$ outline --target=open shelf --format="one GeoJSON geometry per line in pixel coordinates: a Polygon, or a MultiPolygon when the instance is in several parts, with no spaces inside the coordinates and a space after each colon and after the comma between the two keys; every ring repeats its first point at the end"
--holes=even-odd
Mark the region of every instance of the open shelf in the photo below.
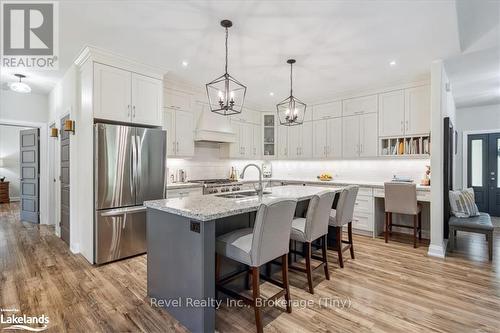
{"type": "Polygon", "coordinates": [[[430,135],[425,135],[421,136],[393,137],[380,138],[380,147],[379,156],[430,156],[430,135]]]}

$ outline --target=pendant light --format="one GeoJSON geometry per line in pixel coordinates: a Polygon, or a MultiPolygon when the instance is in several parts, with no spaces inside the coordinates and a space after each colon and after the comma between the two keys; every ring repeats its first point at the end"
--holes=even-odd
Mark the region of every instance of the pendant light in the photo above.
{"type": "Polygon", "coordinates": [[[224,74],[215,79],[206,85],[207,93],[211,111],[223,115],[230,115],[237,114],[242,112],[246,91],[246,87],[241,83],[230,75],[228,73],[228,28],[232,27],[232,22],[229,20],[222,20],[220,24],[225,28],[225,70],[224,74]]]}
{"type": "Polygon", "coordinates": [[[11,90],[16,92],[23,93],[30,93],[31,91],[31,87],[25,83],[24,84],[21,80],[26,77],[25,75],[21,74],[14,74],[15,76],[19,78],[19,82],[15,82],[10,84],[9,86],[11,90]]]}
{"type": "Polygon", "coordinates": [[[297,61],[294,59],[288,59],[287,62],[290,66],[290,96],[279,103],[276,106],[279,120],[281,125],[288,126],[292,126],[299,125],[303,123],[306,109],[306,104],[300,101],[300,100],[293,96],[293,64],[297,61]]]}

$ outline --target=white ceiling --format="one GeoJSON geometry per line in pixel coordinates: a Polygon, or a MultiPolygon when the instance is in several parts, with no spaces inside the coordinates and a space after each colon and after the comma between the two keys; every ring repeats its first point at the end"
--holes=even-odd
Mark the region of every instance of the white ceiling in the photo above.
{"type": "MultiPolygon", "coordinates": [[[[274,104],[288,94],[288,66],[285,59],[292,57],[297,59],[294,92],[297,97],[308,103],[342,92],[428,78],[431,61],[438,58],[444,59],[459,54],[460,48],[455,1],[253,1],[60,1],[60,67],[58,71],[28,72],[26,81],[33,86],[35,92],[47,93],[62,76],[84,45],[93,45],[156,66],[167,69],[196,84],[202,85],[223,73],[224,45],[224,29],[218,24],[221,19],[231,19],[234,24],[229,37],[229,73],[248,86],[247,96],[249,102],[262,108],[272,108],[274,104]],[[396,60],[397,66],[389,67],[390,60],[396,60]],[[190,62],[187,68],[181,66],[183,60],[190,62]]],[[[15,81],[12,72],[2,69],[0,79],[4,82],[15,81]]]]}

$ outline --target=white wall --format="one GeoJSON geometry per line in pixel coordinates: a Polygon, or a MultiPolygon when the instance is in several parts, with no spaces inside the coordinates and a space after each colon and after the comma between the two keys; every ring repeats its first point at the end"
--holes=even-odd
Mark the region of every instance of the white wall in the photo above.
{"type": "Polygon", "coordinates": [[[430,256],[445,257],[446,243],[444,242],[443,227],[443,210],[444,206],[443,197],[443,179],[442,174],[444,165],[443,136],[444,118],[449,117],[452,122],[455,123],[455,107],[452,93],[449,87],[449,81],[442,60],[435,60],[431,66],[431,136],[432,134],[431,146],[431,240],[428,252],[430,256]]]}
{"type": "Polygon", "coordinates": [[[469,131],[483,131],[487,130],[500,131],[500,104],[489,105],[463,108],[458,108],[456,111],[456,121],[455,125],[458,132],[458,152],[456,156],[456,172],[454,180],[454,188],[461,188],[465,186],[463,179],[464,175],[463,173],[464,169],[463,166],[465,155],[464,157],[463,150],[464,142],[463,133],[469,131]]]}
{"type": "Polygon", "coordinates": [[[11,201],[18,201],[19,199],[20,182],[19,147],[19,143],[20,131],[27,128],[3,125],[0,124],[0,157],[4,162],[4,166],[0,168],[0,177],[6,177],[5,181],[9,181],[10,197],[11,201]]]}

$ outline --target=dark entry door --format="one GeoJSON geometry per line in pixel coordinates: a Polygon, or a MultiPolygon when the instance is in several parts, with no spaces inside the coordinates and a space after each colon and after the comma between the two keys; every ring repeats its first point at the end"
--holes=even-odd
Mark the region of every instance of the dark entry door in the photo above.
{"type": "Polygon", "coordinates": [[[467,158],[468,168],[468,187],[474,188],[476,203],[480,211],[488,213],[494,216],[500,216],[500,181],[498,177],[500,165],[500,133],[492,134],[477,134],[468,136],[468,154],[467,158]]]}
{"type": "Polygon", "coordinates": [[[20,195],[21,207],[20,216],[21,220],[34,223],[39,223],[39,129],[20,130],[20,195]]]}
{"type": "MultiPolygon", "coordinates": [[[[61,208],[60,216],[61,220],[60,223],[61,239],[68,244],[70,243],[70,141],[69,132],[61,130],[60,139],[60,176],[61,190],[60,194],[61,208]]],[[[70,118],[67,116],[62,119],[60,128],[64,128],[64,121],[70,118]]]]}
{"type": "Polygon", "coordinates": [[[489,180],[489,213],[494,216],[500,216],[500,180],[499,176],[500,170],[500,133],[489,134],[489,146],[488,150],[489,164],[488,176],[489,180]]]}

